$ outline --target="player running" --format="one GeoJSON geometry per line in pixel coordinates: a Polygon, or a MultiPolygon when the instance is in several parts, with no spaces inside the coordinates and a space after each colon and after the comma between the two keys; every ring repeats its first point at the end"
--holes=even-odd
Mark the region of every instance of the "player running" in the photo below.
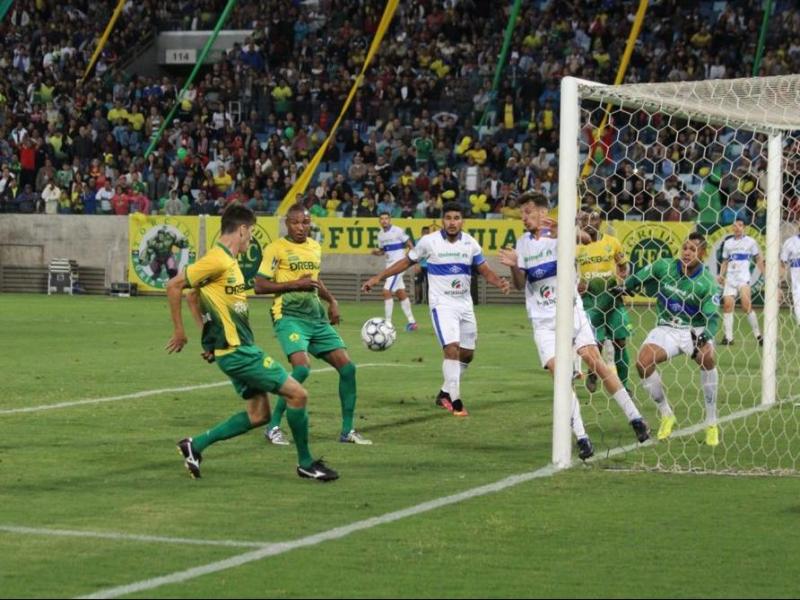
{"type": "MultiPolygon", "coordinates": [[[[410,238],[402,228],[391,224],[391,217],[388,212],[384,212],[379,215],[381,229],[378,233],[378,242],[379,248],[372,251],[373,255],[385,255],[387,268],[402,259],[413,246],[410,238]]],[[[406,331],[416,331],[418,327],[411,308],[411,302],[406,291],[402,273],[386,279],[383,292],[386,321],[391,322],[394,303],[393,296],[396,296],[407,319],[406,331]]]]}
{"type": "Polygon", "coordinates": [[[781,249],[780,258],[782,262],[782,269],[784,272],[788,269],[790,276],[790,286],[792,298],[794,315],[797,324],[800,325],[800,235],[794,235],[785,241],[781,249]]]}
{"type": "Polygon", "coordinates": [[[763,340],[759,327],[757,315],[752,309],[751,296],[751,272],[750,267],[751,259],[755,259],[757,267],[762,274],[765,270],[764,262],[757,243],[751,236],[745,234],[745,223],[741,218],[737,218],[732,225],[732,236],[725,239],[722,248],[722,260],[718,281],[723,286],[722,299],[722,305],[724,336],[721,344],[730,345],[734,342],[733,329],[733,314],[737,297],[740,296],[742,309],[746,313],[748,321],[759,344],[763,345],[763,340]]]}
{"type": "Polygon", "coordinates": [[[442,229],[421,237],[414,248],[407,255],[363,284],[362,290],[367,293],[382,280],[401,273],[417,262],[427,258],[429,285],[429,307],[435,333],[443,351],[443,384],[436,398],[436,404],[456,416],[463,417],[469,414],[461,398],[460,383],[463,373],[474,358],[477,336],[477,326],[471,294],[471,276],[473,267],[491,284],[499,289],[505,294],[509,293],[510,285],[507,280],[499,277],[489,266],[483,256],[481,247],[473,237],[463,231],[463,209],[457,202],[449,202],[442,208],[442,229]]]}

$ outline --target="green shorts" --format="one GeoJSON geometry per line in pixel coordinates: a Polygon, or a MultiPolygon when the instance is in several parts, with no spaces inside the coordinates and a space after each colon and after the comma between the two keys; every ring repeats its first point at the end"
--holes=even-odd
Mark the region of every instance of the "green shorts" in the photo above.
{"type": "Polygon", "coordinates": [[[328,323],[323,321],[311,321],[293,317],[284,316],[275,322],[275,331],[282,349],[287,357],[297,352],[307,352],[316,358],[338,349],[346,347],[342,339],[336,329],[328,323]]]}
{"type": "Polygon", "coordinates": [[[257,346],[251,345],[247,346],[241,346],[234,352],[215,358],[221,369],[231,380],[238,394],[245,399],[249,399],[260,393],[275,392],[283,385],[288,377],[287,371],[278,363],[257,346]]]}
{"type": "Polygon", "coordinates": [[[602,343],[607,339],[613,340],[620,339],[626,339],[630,337],[632,328],[627,309],[623,306],[615,306],[605,310],[597,308],[590,308],[586,309],[586,313],[593,327],[596,339],[598,343],[602,343]]]}

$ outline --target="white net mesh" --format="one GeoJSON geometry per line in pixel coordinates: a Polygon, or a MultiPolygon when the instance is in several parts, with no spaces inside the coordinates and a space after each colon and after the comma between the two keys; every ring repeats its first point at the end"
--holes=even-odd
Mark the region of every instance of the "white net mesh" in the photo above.
{"type": "MultiPolygon", "coordinates": [[[[584,212],[598,212],[602,218],[597,252],[614,248],[610,235],[617,238],[633,273],[661,258],[678,260],[681,244],[692,230],[704,233],[710,245],[705,265],[716,279],[723,259],[723,244],[731,236],[734,220],[744,219],[745,231],[765,257],[767,208],[767,134],[783,135],[780,245],[796,237],[798,253],[784,253],[787,274],[782,279],[776,341],[778,365],[770,375],[777,383],[776,403],[762,407],[763,378],[762,351],[756,336],[764,332],[764,278],[754,259],[736,245],[728,247],[728,269],[738,260],[738,281],[729,270],[726,289],[718,287],[723,296],[737,294],[732,323],[732,345],[722,345],[725,329],[721,313],[714,341],[719,383],[717,401],[720,442],[717,446],[706,445],[706,408],[699,365],[682,353],[656,367],[677,420],[670,438],[658,440],[659,415],[651,391],[643,385],[636,368],[636,356],[657,321],[656,291],[618,303],[606,302],[609,283],[593,276],[579,247],[579,270],[584,270],[582,297],[599,340],[606,339],[605,359],[624,377],[626,366],[620,340],[625,340],[628,370],[627,385],[652,429],[652,445],[634,452],[614,453],[602,464],[659,469],[779,473],[797,474],[800,439],[800,300],[793,315],[793,301],[800,296],[800,240],[797,229],[800,207],[800,75],[744,80],[616,86],[579,85],[580,115],[579,163],[586,166],[578,186],[584,212]],[[744,313],[741,306],[742,285],[750,285],[754,317],[744,313]]],[[[586,425],[598,453],[631,444],[632,433],[617,405],[599,385],[593,394],[577,386],[586,425]]]]}

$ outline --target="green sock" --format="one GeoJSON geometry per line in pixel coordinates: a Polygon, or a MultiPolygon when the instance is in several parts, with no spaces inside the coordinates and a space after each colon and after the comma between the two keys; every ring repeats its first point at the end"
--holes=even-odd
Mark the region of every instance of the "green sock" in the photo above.
{"type": "Polygon", "coordinates": [[[629,369],[629,357],[627,347],[624,347],[620,349],[615,347],[614,352],[614,360],[618,376],[624,387],[627,388],[629,369]]]}
{"type": "Polygon", "coordinates": [[[342,434],[347,435],[354,427],[354,411],[356,403],[356,367],[351,361],[339,369],[339,394],[342,416],[342,434]]]}
{"type": "MultiPolygon", "coordinates": [[[[285,399],[279,396],[276,401],[268,427],[270,429],[280,426],[283,415],[285,413],[287,406],[285,399]]],[[[299,365],[292,368],[291,376],[300,383],[302,383],[308,378],[310,371],[308,367],[304,365],[299,365]]]]}
{"type": "Polygon", "coordinates": [[[230,418],[208,430],[204,433],[192,439],[192,447],[197,452],[201,452],[211,444],[243,434],[253,428],[247,412],[240,412],[230,417],[230,418]]]}
{"type": "Polygon", "coordinates": [[[287,421],[292,432],[298,455],[298,459],[299,465],[305,468],[310,466],[313,461],[308,442],[309,432],[309,421],[307,412],[305,408],[295,408],[287,407],[286,413],[287,417],[287,421]]]}

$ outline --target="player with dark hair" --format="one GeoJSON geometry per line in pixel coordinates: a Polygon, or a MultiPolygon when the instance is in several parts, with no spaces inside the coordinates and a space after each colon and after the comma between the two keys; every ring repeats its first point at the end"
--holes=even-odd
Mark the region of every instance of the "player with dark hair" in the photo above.
{"type": "Polygon", "coordinates": [[[429,305],[433,327],[443,351],[443,384],[436,398],[436,404],[457,416],[467,416],[468,412],[461,399],[460,386],[462,375],[474,358],[477,336],[477,326],[470,289],[472,269],[476,269],[487,281],[505,294],[509,292],[510,284],[491,269],[483,256],[481,247],[473,237],[463,231],[463,209],[457,202],[449,202],[442,207],[442,229],[421,237],[415,246],[407,255],[368,280],[361,288],[367,293],[382,280],[402,273],[414,264],[426,258],[429,283],[429,305]]]}
{"type": "Polygon", "coordinates": [[[657,325],[648,335],[638,353],[636,367],[644,386],[658,406],[661,420],[657,438],[663,440],[670,436],[676,420],[666,396],[657,366],[681,353],[688,355],[699,365],[706,412],[706,444],[713,447],[719,444],[716,406],[718,387],[718,377],[713,340],[719,326],[719,289],[713,276],[703,264],[707,251],[707,241],[701,233],[694,232],[683,242],[680,259],[662,258],[642,268],[625,280],[624,289],[626,293],[642,293],[657,299],[658,315],[657,325]]]}
{"type": "MultiPolygon", "coordinates": [[[[619,379],[627,389],[628,385],[629,359],[626,343],[631,331],[630,321],[627,310],[621,298],[609,291],[622,283],[628,273],[628,260],[618,239],[606,233],[601,233],[602,217],[598,211],[590,211],[582,230],[589,236],[589,241],[578,246],[576,250],[576,259],[579,275],[579,291],[582,297],[583,306],[592,326],[598,344],[601,348],[605,340],[611,340],[614,348],[614,361],[619,379]]],[[[595,392],[597,384],[597,373],[590,371],[586,383],[588,391],[595,392]]]]}
{"type": "MultiPolygon", "coordinates": [[[[339,442],[371,446],[371,442],[354,429],[354,415],[357,398],[356,367],[350,358],[344,342],[334,327],[340,320],[338,304],[334,296],[326,287],[320,277],[322,255],[320,244],[309,236],[311,221],[309,211],[301,204],[295,204],[287,210],[286,223],[288,235],[269,244],[266,249],[255,280],[256,294],[274,294],[271,315],[277,338],[292,367],[292,376],[301,383],[310,375],[310,354],[323,360],[336,369],[339,375],[339,394],[342,416],[342,425],[339,442]],[[328,303],[327,311],[320,300],[328,303]]],[[[278,398],[272,417],[265,429],[265,436],[269,442],[278,445],[289,445],[280,428],[281,419],[289,399],[278,398]]]]}
{"type": "MultiPolygon", "coordinates": [[[[557,272],[555,224],[548,216],[549,204],[546,197],[538,193],[527,193],[519,197],[523,223],[527,233],[518,239],[515,249],[501,249],[500,254],[501,263],[510,268],[513,282],[516,288],[525,290],[526,306],[541,364],[550,374],[554,376],[556,348],[556,326],[557,272]]],[[[598,375],[605,385],[606,389],[623,411],[639,442],[645,442],[649,437],[649,429],[628,392],[619,379],[603,360],[598,349],[593,331],[580,300],[576,298],[574,309],[574,324],[573,344],[574,350],[594,373],[598,375]]],[[[572,400],[571,423],[577,442],[579,457],[585,460],[593,455],[594,450],[583,425],[578,400],[573,391],[572,400]]]]}
{"type": "Polygon", "coordinates": [[[287,374],[283,367],[255,345],[250,325],[245,280],[236,258],[238,254],[248,249],[256,219],[254,213],[244,205],[232,204],[223,213],[219,241],[204,256],[167,282],[167,295],[174,328],[173,335],[165,347],[169,353],[180,352],[187,343],[181,312],[183,288],[192,287],[199,295],[199,303],[190,303],[190,307],[201,309],[193,316],[203,324],[202,340],[205,357],[210,360],[209,350],[213,350],[213,359],[231,380],[237,392],[246,402],[246,410],[236,414],[194,438],[185,438],[177,444],[191,477],[199,478],[203,451],[213,443],[243,434],[266,423],[270,416],[269,392],[279,393],[289,405],[287,416],[294,438],[299,460],[297,472],[300,477],[326,481],[337,480],[338,474],[321,461],[313,459],[308,444],[307,392],[297,381],[287,374]]]}
{"type": "MultiPolygon", "coordinates": [[[[391,215],[387,212],[383,212],[378,215],[381,229],[378,233],[378,248],[372,251],[373,255],[385,256],[387,268],[404,257],[413,246],[410,236],[402,229],[391,222],[391,215]]],[[[407,319],[406,331],[415,331],[418,327],[412,312],[410,300],[406,291],[402,273],[386,279],[383,292],[385,311],[385,320],[391,323],[394,303],[393,296],[396,296],[407,319]]]]}
{"type": "Polygon", "coordinates": [[[729,345],[733,343],[733,316],[736,300],[740,298],[741,306],[746,315],[756,340],[763,345],[763,340],[760,330],[756,313],[752,308],[751,291],[751,260],[755,261],[757,267],[762,274],[766,271],[764,261],[757,242],[750,236],[745,233],[745,223],[741,217],[737,217],[732,225],[732,235],[726,238],[722,245],[722,259],[718,281],[723,287],[722,297],[723,345],[729,345]]]}

